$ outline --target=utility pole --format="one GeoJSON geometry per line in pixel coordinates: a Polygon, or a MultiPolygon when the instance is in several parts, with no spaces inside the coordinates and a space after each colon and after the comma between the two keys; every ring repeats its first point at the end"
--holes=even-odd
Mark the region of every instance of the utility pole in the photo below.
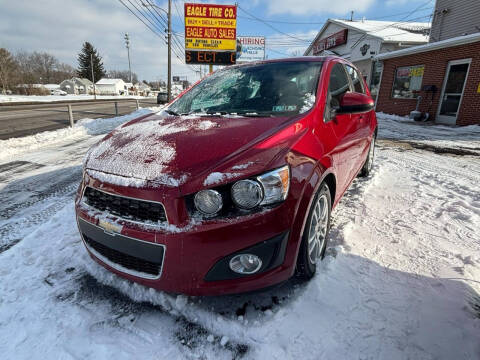
{"type": "Polygon", "coordinates": [[[171,100],[171,88],[172,84],[171,79],[171,38],[172,34],[171,27],[171,0],[168,0],[168,11],[167,11],[160,7],[154,4],[149,3],[145,4],[142,0],[141,2],[142,6],[147,7],[154,7],[166,13],[167,17],[167,23],[168,21],[167,28],[168,26],[167,33],[168,58],[168,68],[167,91],[167,101],[170,102],[171,100]]]}
{"type": "Polygon", "coordinates": [[[168,75],[167,90],[168,94],[167,97],[167,101],[170,102],[171,100],[171,85],[172,87],[171,78],[171,27],[171,0],[168,0],[168,15],[167,13],[168,19],[168,75]]]}
{"type": "Polygon", "coordinates": [[[132,74],[131,67],[130,54],[129,50],[130,46],[130,41],[128,33],[126,33],[124,37],[127,50],[128,59],[129,67],[129,73],[130,83],[132,83],[132,74]]]}
{"type": "Polygon", "coordinates": [[[91,60],[91,68],[92,78],[93,86],[94,96],[94,100],[96,100],[96,96],[95,79],[94,75],[93,60],[93,54],[92,52],[90,56],[91,60]]]}

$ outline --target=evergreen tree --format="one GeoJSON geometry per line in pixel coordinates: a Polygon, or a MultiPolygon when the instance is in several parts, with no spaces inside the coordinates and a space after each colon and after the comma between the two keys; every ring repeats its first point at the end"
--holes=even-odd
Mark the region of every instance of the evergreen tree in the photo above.
{"type": "Polygon", "coordinates": [[[93,59],[93,68],[94,78],[95,82],[99,80],[104,77],[106,73],[103,64],[102,59],[98,52],[90,42],[84,42],[82,49],[78,56],[78,60],[79,66],[77,72],[79,77],[88,79],[92,81],[91,59],[93,59]]]}

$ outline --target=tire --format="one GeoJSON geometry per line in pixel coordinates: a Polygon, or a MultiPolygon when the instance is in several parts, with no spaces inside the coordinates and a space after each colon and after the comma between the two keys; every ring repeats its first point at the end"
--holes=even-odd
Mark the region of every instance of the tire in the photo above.
{"type": "Polygon", "coordinates": [[[322,183],[312,203],[305,227],[297,259],[296,272],[296,277],[306,280],[310,279],[315,275],[316,269],[316,261],[318,258],[323,259],[325,253],[330,225],[331,205],[332,202],[329,188],[326,183],[322,183]],[[324,208],[327,213],[322,213],[324,208]],[[318,222],[319,216],[322,223],[318,222]]]}
{"type": "Polygon", "coordinates": [[[375,154],[375,148],[376,138],[375,134],[374,134],[371,141],[367,158],[359,174],[359,177],[368,177],[371,173],[372,171],[375,154]]]}

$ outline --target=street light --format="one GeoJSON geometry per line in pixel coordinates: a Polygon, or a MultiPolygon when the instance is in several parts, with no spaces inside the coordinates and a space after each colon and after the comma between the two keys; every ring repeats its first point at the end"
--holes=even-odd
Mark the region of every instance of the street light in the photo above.
{"type": "Polygon", "coordinates": [[[130,41],[128,33],[126,33],[124,37],[127,50],[129,66],[129,73],[130,83],[132,83],[132,76],[131,65],[129,49],[130,47],[130,41]]]}
{"type": "Polygon", "coordinates": [[[162,11],[167,15],[168,21],[168,33],[167,31],[168,39],[168,44],[167,42],[168,50],[168,68],[167,91],[167,101],[170,102],[171,100],[171,85],[172,87],[171,78],[171,0],[168,0],[168,11],[167,11],[160,7],[154,4],[145,4],[142,0],[142,6],[147,7],[154,7],[162,11]]]}

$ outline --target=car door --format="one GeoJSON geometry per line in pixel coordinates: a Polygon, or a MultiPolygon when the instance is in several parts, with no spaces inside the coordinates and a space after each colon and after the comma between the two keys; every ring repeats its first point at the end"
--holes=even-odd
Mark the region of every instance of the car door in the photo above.
{"type": "MultiPolygon", "coordinates": [[[[353,163],[352,164],[355,170],[353,175],[354,177],[363,165],[367,156],[369,147],[370,125],[370,114],[371,110],[365,110],[364,112],[351,114],[351,120],[357,128],[354,135],[355,139],[352,145],[352,150],[354,158],[352,158],[353,163]]],[[[366,95],[367,93],[364,81],[359,72],[353,67],[346,64],[345,66],[351,82],[351,88],[353,92],[366,95]]]]}
{"type": "Polygon", "coordinates": [[[334,110],[339,107],[342,96],[351,90],[349,77],[342,63],[338,62],[330,63],[331,66],[325,107],[324,120],[326,126],[326,130],[334,137],[334,147],[331,154],[336,172],[338,189],[343,193],[352,180],[352,174],[355,170],[352,165],[352,158],[356,157],[355,151],[352,147],[357,139],[358,126],[356,122],[352,121],[352,114],[336,114],[334,110]]]}

